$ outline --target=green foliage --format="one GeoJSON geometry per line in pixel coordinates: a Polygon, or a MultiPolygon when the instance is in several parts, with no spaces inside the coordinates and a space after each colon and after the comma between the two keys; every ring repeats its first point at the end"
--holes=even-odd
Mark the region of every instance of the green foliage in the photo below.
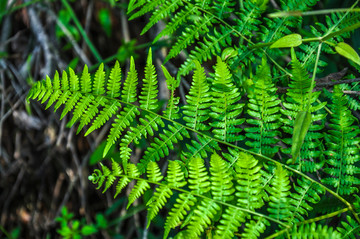
{"type": "Polygon", "coordinates": [[[61,211],[61,216],[57,217],[56,221],[60,223],[60,227],[61,228],[56,231],[65,239],[79,239],[85,237],[83,236],[88,236],[96,234],[98,231],[98,225],[94,224],[87,225],[84,221],[81,221],[74,219],[74,214],[69,212],[68,211],[66,207],[63,207],[61,211]]]}
{"type": "MultiPolygon", "coordinates": [[[[119,148],[119,155],[113,157],[111,167],[104,162],[88,178],[104,192],[115,186],[114,198],[125,188],[130,187],[127,208],[146,194],[147,228],[160,214],[165,215],[164,238],[174,235],[186,238],[208,237],[221,238],[273,238],[277,237],[296,238],[356,238],[359,231],[359,178],[360,174],[359,155],[360,130],[351,110],[360,105],[358,100],[344,96],[342,90],[359,88],[357,84],[336,86],[332,93],[317,90],[316,77],[326,63],[319,57],[324,53],[338,53],[357,63],[355,52],[344,45],[343,41],[357,26],[358,15],[349,12],[334,14],[325,18],[326,24],[317,24],[311,27],[310,38],[293,33],[293,29],[301,28],[303,18],[290,15],[280,18],[268,18],[261,15],[267,8],[267,1],[162,1],[130,0],[128,7],[132,19],[149,13],[150,18],[142,33],[144,34],[159,21],[169,19],[163,31],[156,37],[155,42],[163,36],[172,35],[174,42],[165,60],[168,61],[187,49],[192,49],[175,78],[162,66],[170,97],[163,112],[158,98],[158,80],[150,48],[144,70],[143,79],[139,81],[133,58],[130,62],[130,68],[125,79],[118,62],[106,73],[102,63],[92,78],[86,66],[79,77],[72,69],[36,83],[29,92],[28,98],[47,103],[46,108],[54,105],[54,110],[62,109],[61,119],[72,112],[71,126],[79,122],[77,133],[86,128],[85,136],[109,122],[111,126],[104,149],[103,156],[113,147],[119,148]],[[191,86],[185,97],[187,102],[182,105],[177,94],[181,76],[189,73],[194,68],[191,86]],[[207,74],[201,64],[217,55],[213,71],[207,74]],[[291,50],[290,67],[282,65],[287,52],[279,47],[300,47],[291,50]],[[145,149],[135,164],[132,157],[136,148],[145,149]],[[332,206],[323,211],[313,209],[327,206],[322,196],[326,196],[332,206]],[[329,219],[344,214],[328,226],[329,219]],[[255,65],[256,73],[251,72],[255,65]]],[[[306,11],[318,1],[280,1],[279,8],[287,13],[306,11]]]]}
{"type": "Polygon", "coordinates": [[[321,179],[323,183],[334,186],[337,193],[348,195],[360,191],[356,185],[360,185],[360,179],[355,175],[359,172],[355,164],[360,160],[359,149],[358,145],[360,141],[359,135],[360,131],[359,127],[347,106],[347,101],[339,87],[335,86],[332,100],[333,102],[330,106],[333,113],[331,116],[329,127],[330,125],[331,130],[329,130],[325,137],[325,141],[329,149],[324,153],[330,157],[326,162],[324,170],[329,175],[325,178],[321,179]]]}
{"type": "MultiPolygon", "coordinates": [[[[359,129],[353,125],[354,120],[339,87],[335,87],[330,109],[332,113],[329,126],[324,138],[326,143],[299,150],[302,158],[310,148],[314,152],[311,157],[318,155],[328,157],[321,180],[331,187],[326,187],[317,181],[306,176],[301,172],[313,172],[317,170],[317,164],[301,162],[294,165],[298,170],[284,164],[275,155],[280,154],[277,137],[292,133],[295,115],[309,106],[313,121],[325,120],[326,114],[318,113],[326,103],[315,104],[321,93],[311,93],[311,83],[306,72],[293,55],[292,76],[286,95],[277,95],[268,64],[264,60],[253,78],[252,92],[247,103],[243,103],[240,89],[233,82],[233,77],[224,61],[218,57],[214,75],[207,78],[199,63],[193,77],[193,83],[187,98],[188,104],[180,106],[179,101],[171,97],[167,108],[162,114],[158,113],[157,82],[150,50],[145,69],[144,83],[140,93],[135,92],[138,81],[133,59],[128,73],[121,90],[121,70],[117,61],[111,70],[108,79],[101,64],[93,79],[85,66],[81,77],[77,76],[71,69],[60,76],[56,73],[53,80],[49,78],[35,84],[28,96],[44,103],[48,100],[47,107],[53,104],[56,111],[63,104],[61,118],[73,111],[73,118],[70,123],[80,122],[79,129],[89,124],[86,134],[98,128],[115,116],[104,150],[104,156],[113,145],[120,146],[120,154],[116,160],[112,160],[111,168],[103,164],[88,178],[103,189],[103,193],[115,184],[115,198],[131,181],[136,181],[129,194],[127,207],[150,190],[152,195],[146,204],[148,211],[148,226],[170,201],[172,205],[164,224],[164,238],[180,225],[182,235],[193,238],[209,232],[215,237],[232,238],[234,234],[247,238],[262,237],[268,227],[281,229],[280,233],[289,233],[295,236],[306,234],[309,229],[308,225],[297,227],[308,219],[315,216],[312,212],[313,206],[321,202],[320,198],[327,190],[340,200],[345,200],[339,195],[351,195],[357,191],[359,183],[356,178],[359,174],[358,155],[359,129]],[[168,157],[175,146],[184,141],[188,143],[182,147],[182,161],[169,161],[167,173],[163,176],[156,161],[168,157]],[[143,137],[151,141],[137,165],[130,162],[132,151],[130,144],[138,144],[143,137]],[[228,142],[243,142],[250,151],[228,142]],[[245,122],[249,123],[243,133],[240,126],[245,122]],[[182,112],[186,115],[183,122],[179,121],[182,112]],[[324,156],[317,148],[326,148],[324,156]],[[247,114],[243,114],[243,108],[247,108],[247,114]],[[196,132],[197,136],[189,133],[196,132]]],[[[311,124],[303,145],[311,145],[318,140],[317,131],[324,130],[324,126],[311,124]]],[[[163,69],[172,95],[179,84],[167,71],[163,69]]],[[[319,235],[339,235],[333,229],[314,224],[319,235]]],[[[343,223],[343,227],[352,227],[358,220],[349,216],[349,224],[343,223]]],[[[282,150],[286,153],[292,148],[288,147],[282,150]]],[[[326,214],[322,218],[332,217],[326,214]]],[[[283,139],[286,144],[290,139],[283,139]]]]}

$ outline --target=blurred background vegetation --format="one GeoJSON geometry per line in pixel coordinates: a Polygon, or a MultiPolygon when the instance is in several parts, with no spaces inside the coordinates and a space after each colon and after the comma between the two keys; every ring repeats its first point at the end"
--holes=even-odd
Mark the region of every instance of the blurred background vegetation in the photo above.
{"type": "MultiPolygon", "coordinates": [[[[144,206],[140,204],[125,212],[126,196],[113,199],[111,191],[103,194],[86,179],[95,166],[102,158],[103,141],[109,125],[85,138],[82,133],[76,136],[76,129],[66,127],[66,120],[59,122],[59,116],[49,111],[45,112],[39,103],[28,104],[25,99],[30,86],[47,75],[52,76],[56,70],[61,71],[71,67],[78,73],[86,63],[92,72],[102,61],[108,67],[118,60],[124,72],[128,69],[130,56],[134,56],[138,68],[143,69],[149,46],[154,50],[158,69],[164,58],[162,51],[170,44],[171,39],[165,39],[152,45],[153,40],[161,28],[161,22],[144,35],[140,34],[148,19],[144,17],[129,21],[126,13],[128,0],[0,0],[0,238],[80,238],[86,236],[90,238],[158,238],[163,234],[155,221],[147,231],[144,206]]],[[[314,9],[322,9],[348,7],[353,1],[323,0],[314,9]]],[[[330,68],[344,69],[338,64],[340,56],[334,55],[334,59],[328,59],[328,70],[323,71],[324,75],[338,71],[330,68]]],[[[166,66],[171,73],[176,72],[176,66],[184,60],[181,55],[166,66]]],[[[360,46],[360,32],[356,31],[350,43],[357,50],[360,46]]],[[[189,85],[185,80],[179,89],[187,91],[189,85]]],[[[165,80],[160,76],[159,81],[160,89],[165,80]]],[[[114,150],[109,152],[107,159],[115,154],[114,150]]],[[[159,226],[163,219],[158,215],[159,226]]],[[[159,96],[166,99],[166,92],[159,96]]]]}

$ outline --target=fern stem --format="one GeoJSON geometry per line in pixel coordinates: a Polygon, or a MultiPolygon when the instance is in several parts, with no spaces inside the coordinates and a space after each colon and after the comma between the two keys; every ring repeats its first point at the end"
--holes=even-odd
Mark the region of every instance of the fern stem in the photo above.
{"type": "Polygon", "coordinates": [[[268,17],[271,18],[276,18],[287,17],[291,16],[298,17],[306,16],[321,15],[334,13],[343,12],[347,12],[347,11],[352,12],[360,12],[360,8],[358,8],[350,9],[350,11],[349,10],[349,8],[339,8],[335,9],[330,9],[318,10],[302,12],[300,11],[286,11],[276,12],[268,14],[268,17]]]}
{"type": "Polygon", "coordinates": [[[318,47],[317,56],[316,54],[316,59],[314,67],[313,75],[312,78],[310,88],[309,87],[308,100],[307,107],[306,107],[308,112],[310,111],[312,95],[313,91],[313,89],[315,86],[315,81],[317,69],[320,55],[321,51],[322,43],[320,43],[318,47]]]}

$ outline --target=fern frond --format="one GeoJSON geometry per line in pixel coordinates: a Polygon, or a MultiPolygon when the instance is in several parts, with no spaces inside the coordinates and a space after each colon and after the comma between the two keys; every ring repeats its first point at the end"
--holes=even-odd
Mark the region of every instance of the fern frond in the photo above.
{"type": "Polygon", "coordinates": [[[228,28],[221,26],[219,30],[214,29],[212,34],[207,33],[202,42],[199,41],[198,46],[196,46],[194,50],[191,51],[188,58],[181,66],[179,70],[178,74],[183,75],[187,75],[190,71],[194,69],[194,62],[198,61],[203,62],[210,60],[213,56],[221,54],[221,49],[232,45],[232,37],[239,37],[234,29],[228,28]]]}
{"type": "Polygon", "coordinates": [[[194,72],[192,85],[190,89],[189,94],[186,96],[187,100],[187,104],[183,106],[184,112],[183,112],[185,116],[184,120],[187,126],[196,130],[207,131],[210,127],[203,122],[209,119],[209,111],[210,103],[211,99],[209,90],[210,88],[207,82],[204,70],[201,66],[199,62],[195,62],[196,68],[194,72]]]}
{"type": "Polygon", "coordinates": [[[290,201],[290,210],[292,211],[292,215],[289,223],[295,222],[299,222],[304,220],[304,216],[307,216],[308,214],[313,208],[310,204],[316,204],[321,200],[320,195],[324,193],[324,190],[318,185],[312,183],[308,180],[302,178],[297,180],[298,185],[293,185],[296,192],[291,194],[292,199],[290,201]]]}
{"type": "MultiPolygon", "coordinates": [[[[162,208],[173,193],[171,189],[170,189],[167,185],[163,184],[156,188],[156,189],[153,195],[149,200],[146,205],[148,206],[148,213],[147,218],[148,222],[147,226],[149,226],[151,221],[158,213],[161,208],[162,208]]],[[[154,162],[150,162],[148,165],[147,170],[147,178],[152,182],[160,182],[163,178],[162,174],[161,174],[159,166],[154,162]]]]}
{"type": "Polygon", "coordinates": [[[116,119],[114,119],[114,123],[113,123],[111,128],[107,139],[107,143],[104,149],[103,156],[105,156],[109,150],[116,142],[120,137],[120,136],[124,129],[126,129],[134,120],[136,116],[140,114],[139,110],[134,106],[127,106],[118,114],[116,119]]]}
{"type": "Polygon", "coordinates": [[[197,137],[198,141],[192,140],[191,139],[191,144],[186,144],[186,146],[190,152],[184,152],[182,156],[183,157],[185,162],[188,162],[191,158],[195,157],[199,157],[206,158],[208,154],[208,153],[212,153],[214,149],[216,150],[220,150],[220,147],[218,143],[213,138],[205,136],[197,135],[197,137]]]}
{"type": "Polygon", "coordinates": [[[159,108],[158,104],[157,95],[158,91],[157,86],[157,77],[154,65],[152,63],[152,51],[150,47],[146,63],[145,70],[145,77],[143,80],[143,88],[142,88],[140,96],[139,95],[140,108],[147,110],[154,110],[159,108]]]}
{"type": "Polygon", "coordinates": [[[181,6],[185,5],[183,0],[165,0],[162,5],[154,11],[147,24],[143,29],[141,33],[141,35],[142,35],[148,31],[151,27],[161,20],[167,17],[173,12],[181,6]]]}
{"type": "Polygon", "coordinates": [[[122,92],[121,98],[124,102],[129,103],[137,102],[136,101],[136,91],[138,83],[137,71],[136,71],[133,57],[131,57],[130,62],[130,66],[128,74],[126,79],[124,83],[124,86],[122,92]]]}
{"type": "Polygon", "coordinates": [[[173,76],[171,76],[167,69],[163,66],[161,66],[165,77],[166,79],[167,86],[170,92],[170,98],[167,105],[166,109],[164,112],[164,116],[168,118],[169,119],[175,120],[181,118],[181,114],[179,112],[180,109],[178,105],[180,100],[180,97],[175,97],[175,90],[179,87],[180,81],[176,80],[173,76]]]}
{"type": "Polygon", "coordinates": [[[222,213],[222,217],[220,220],[221,225],[218,225],[215,234],[214,238],[229,238],[229,239],[233,238],[235,232],[237,232],[241,224],[242,223],[246,221],[246,213],[238,209],[231,207],[229,207],[224,210],[226,211],[222,213]]]}
{"type": "Polygon", "coordinates": [[[174,144],[179,142],[183,140],[183,136],[189,138],[190,136],[187,130],[182,126],[174,124],[174,126],[168,125],[168,130],[164,129],[163,133],[158,135],[160,136],[156,138],[155,137],[154,141],[146,151],[144,157],[140,161],[138,165],[139,171],[142,172],[146,169],[147,165],[150,161],[158,161],[162,158],[169,155],[169,150],[174,150],[174,144]]]}
{"type": "Polygon", "coordinates": [[[218,154],[214,153],[211,157],[210,161],[211,185],[211,190],[213,198],[213,199],[224,202],[231,201],[234,199],[234,195],[235,189],[233,183],[232,184],[233,178],[231,172],[228,168],[227,166],[228,166],[225,162],[218,154]]]}
{"type": "Polygon", "coordinates": [[[185,180],[185,176],[183,171],[182,170],[180,165],[179,162],[175,161],[169,161],[168,169],[167,174],[166,180],[169,186],[172,187],[180,188],[186,185],[187,183],[185,180]]]}
{"type": "Polygon", "coordinates": [[[214,21],[214,16],[204,16],[197,19],[196,20],[193,25],[191,25],[185,29],[185,30],[176,42],[173,47],[170,51],[165,60],[166,63],[169,59],[176,57],[174,56],[176,56],[183,50],[200,38],[200,35],[205,33],[209,31],[209,27],[211,27],[214,21]]]}
{"type": "Polygon", "coordinates": [[[121,106],[120,102],[116,101],[111,102],[113,103],[106,104],[102,110],[101,110],[97,116],[93,121],[91,127],[86,131],[85,136],[89,135],[91,132],[101,127],[107,122],[108,122],[111,117],[117,113],[117,112],[121,107],[121,106]]]}
{"type": "MultiPolygon", "coordinates": [[[[83,129],[83,127],[90,123],[92,119],[96,116],[99,111],[99,108],[106,105],[108,102],[108,100],[103,96],[97,96],[86,108],[86,111],[84,111],[81,118],[80,119],[80,123],[78,127],[77,134],[83,129]]],[[[85,106],[83,106],[84,107],[85,109],[85,106]]]]}
{"type": "Polygon", "coordinates": [[[155,191],[154,194],[150,200],[147,204],[148,208],[148,212],[147,219],[148,221],[147,226],[148,228],[152,220],[153,220],[158,213],[161,208],[163,208],[169,198],[173,195],[173,191],[168,186],[164,185],[160,185],[155,191]]]}
{"type": "Polygon", "coordinates": [[[135,178],[139,177],[140,174],[137,169],[135,165],[130,163],[131,164],[127,164],[126,169],[126,171],[124,167],[124,175],[121,176],[117,183],[116,187],[116,191],[114,197],[115,199],[119,193],[135,178]]]}
{"type": "Polygon", "coordinates": [[[200,13],[197,8],[192,7],[194,6],[189,5],[185,5],[183,9],[175,14],[171,19],[171,20],[165,27],[155,38],[153,41],[153,43],[157,42],[161,37],[167,36],[171,36],[179,27],[187,22],[189,17],[193,15],[199,15],[200,13]]]}
{"type": "Polygon", "coordinates": [[[360,130],[359,126],[354,124],[356,119],[348,108],[347,105],[347,101],[339,87],[335,85],[333,95],[333,102],[330,106],[333,113],[331,116],[329,127],[331,128],[326,135],[325,139],[328,149],[325,153],[328,157],[324,171],[329,175],[321,180],[324,183],[333,186],[340,195],[348,195],[359,191],[356,185],[360,185],[360,179],[356,176],[360,174],[360,170],[356,165],[360,160],[359,150],[358,145],[360,141],[360,130]]]}
{"type": "Polygon", "coordinates": [[[120,65],[118,61],[117,60],[114,66],[111,70],[107,84],[107,96],[109,96],[111,98],[116,98],[120,96],[121,77],[121,70],[120,65]]]}
{"type": "Polygon", "coordinates": [[[103,95],[105,92],[105,78],[104,65],[105,64],[101,63],[98,69],[95,74],[93,81],[93,83],[92,92],[96,95],[103,95]]]}
{"type": "Polygon", "coordinates": [[[306,238],[321,238],[338,239],[342,238],[340,233],[336,231],[331,227],[326,226],[328,225],[323,226],[319,224],[311,223],[313,224],[303,224],[298,227],[294,227],[292,231],[291,232],[291,238],[297,239],[306,238]]]}
{"type": "Polygon", "coordinates": [[[243,130],[239,126],[246,120],[239,117],[242,111],[244,104],[238,103],[241,97],[237,87],[235,87],[232,81],[232,76],[225,62],[222,61],[220,57],[217,58],[217,63],[215,67],[215,78],[212,85],[212,99],[211,111],[213,111],[208,114],[214,119],[210,124],[214,129],[211,131],[214,133],[214,137],[221,140],[231,142],[239,141],[243,139],[243,136],[238,134],[243,130]]]}
{"type": "Polygon", "coordinates": [[[189,187],[192,191],[193,192],[197,194],[203,194],[207,193],[210,189],[209,175],[204,164],[204,160],[199,157],[194,158],[190,159],[189,164],[189,180],[188,178],[189,183],[189,187]]]}
{"type": "Polygon", "coordinates": [[[347,221],[348,222],[342,221],[341,223],[342,227],[338,227],[337,230],[337,231],[341,233],[342,238],[356,239],[356,238],[360,233],[360,224],[355,220],[349,216],[346,217],[347,221]]]}
{"type": "Polygon", "coordinates": [[[276,96],[277,87],[272,83],[270,69],[265,60],[263,63],[258,69],[255,77],[254,90],[253,94],[249,94],[248,113],[252,118],[246,120],[252,127],[245,128],[247,140],[245,144],[250,147],[254,152],[271,157],[277,153],[279,149],[279,146],[275,146],[278,142],[277,136],[282,135],[278,129],[282,126],[279,120],[281,116],[279,113],[280,108],[279,105],[281,101],[276,96]]]}
{"type": "Polygon", "coordinates": [[[184,218],[188,211],[190,211],[191,207],[194,206],[197,200],[196,199],[192,194],[186,193],[181,193],[183,194],[179,194],[178,199],[177,197],[176,202],[172,207],[166,220],[164,228],[164,237],[162,238],[167,238],[168,235],[171,229],[173,229],[179,226],[184,218]]]}
{"type": "Polygon", "coordinates": [[[244,231],[241,235],[241,238],[248,239],[260,238],[260,234],[264,232],[267,226],[270,226],[270,222],[266,219],[262,217],[255,216],[253,219],[249,220],[248,221],[245,225],[244,231]]]}
{"type": "Polygon", "coordinates": [[[138,180],[138,181],[133,188],[130,193],[128,197],[128,201],[127,208],[128,209],[132,203],[134,203],[136,199],[137,199],[147,191],[150,187],[149,183],[147,181],[143,180],[138,180]]]}
{"type": "Polygon", "coordinates": [[[140,10],[132,15],[131,16],[129,19],[130,20],[134,19],[143,15],[155,9],[157,6],[162,4],[165,0],[150,1],[146,0],[136,0],[131,2],[129,5],[128,12],[129,13],[135,9],[138,8],[140,8],[140,10]]]}
{"type": "Polygon", "coordinates": [[[269,208],[267,209],[269,213],[270,217],[274,218],[278,220],[288,220],[291,214],[290,207],[290,197],[289,199],[291,185],[290,187],[289,182],[290,184],[288,173],[281,165],[278,165],[275,171],[275,175],[271,183],[272,188],[268,189],[270,196],[269,208]]]}
{"type": "Polygon", "coordinates": [[[164,123],[160,116],[158,115],[151,115],[147,114],[144,118],[139,118],[140,124],[137,128],[130,127],[130,130],[126,132],[126,133],[122,139],[121,138],[120,147],[121,153],[120,157],[127,162],[130,158],[130,155],[128,150],[128,146],[133,142],[137,144],[139,143],[139,140],[143,135],[146,139],[148,135],[153,136],[154,134],[154,130],[158,132],[159,126],[164,127],[164,123]]]}
{"type": "Polygon", "coordinates": [[[217,213],[220,209],[220,206],[214,201],[205,199],[200,202],[200,203],[194,211],[194,216],[193,214],[192,219],[187,228],[186,232],[185,232],[189,239],[190,238],[196,238],[200,236],[204,231],[211,223],[211,222],[217,213]]]}
{"type": "Polygon", "coordinates": [[[263,200],[264,194],[262,182],[262,175],[261,166],[257,165],[258,161],[252,156],[241,152],[237,152],[239,159],[235,162],[235,169],[236,173],[235,175],[237,183],[236,189],[237,205],[247,209],[253,210],[262,207],[264,203],[263,200]]]}

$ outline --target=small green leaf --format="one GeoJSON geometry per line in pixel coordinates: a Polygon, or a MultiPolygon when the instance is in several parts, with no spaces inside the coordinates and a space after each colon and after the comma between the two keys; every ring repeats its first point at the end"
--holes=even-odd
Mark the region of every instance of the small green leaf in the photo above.
{"type": "Polygon", "coordinates": [[[81,232],[82,235],[86,236],[94,234],[98,231],[95,225],[86,225],[82,227],[81,232]]]}
{"type": "Polygon", "coordinates": [[[357,53],[351,46],[346,43],[342,42],[339,42],[335,47],[336,52],[341,55],[353,61],[357,64],[360,65],[360,57],[357,53]]]}
{"type": "Polygon", "coordinates": [[[225,61],[234,57],[237,56],[238,53],[237,52],[234,48],[230,47],[229,47],[224,50],[223,51],[221,55],[221,59],[224,61],[225,61]]]}
{"type": "Polygon", "coordinates": [[[279,39],[273,43],[270,47],[271,48],[281,48],[296,47],[302,44],[302,39],[301,35],[297,34],[292,34],[285,36],[279,39]]]}
{"type": "Polygon", "coordinates": [[[295,163],[295,162],[300,153],[300,150],[306,135],[311,123],[311,113],[307,111],[299,111],[297,115],[294,124],[294,128],[292,140],[292,145],[291,154],[293,158],[293,162],[291,163],[295,163]]]}

